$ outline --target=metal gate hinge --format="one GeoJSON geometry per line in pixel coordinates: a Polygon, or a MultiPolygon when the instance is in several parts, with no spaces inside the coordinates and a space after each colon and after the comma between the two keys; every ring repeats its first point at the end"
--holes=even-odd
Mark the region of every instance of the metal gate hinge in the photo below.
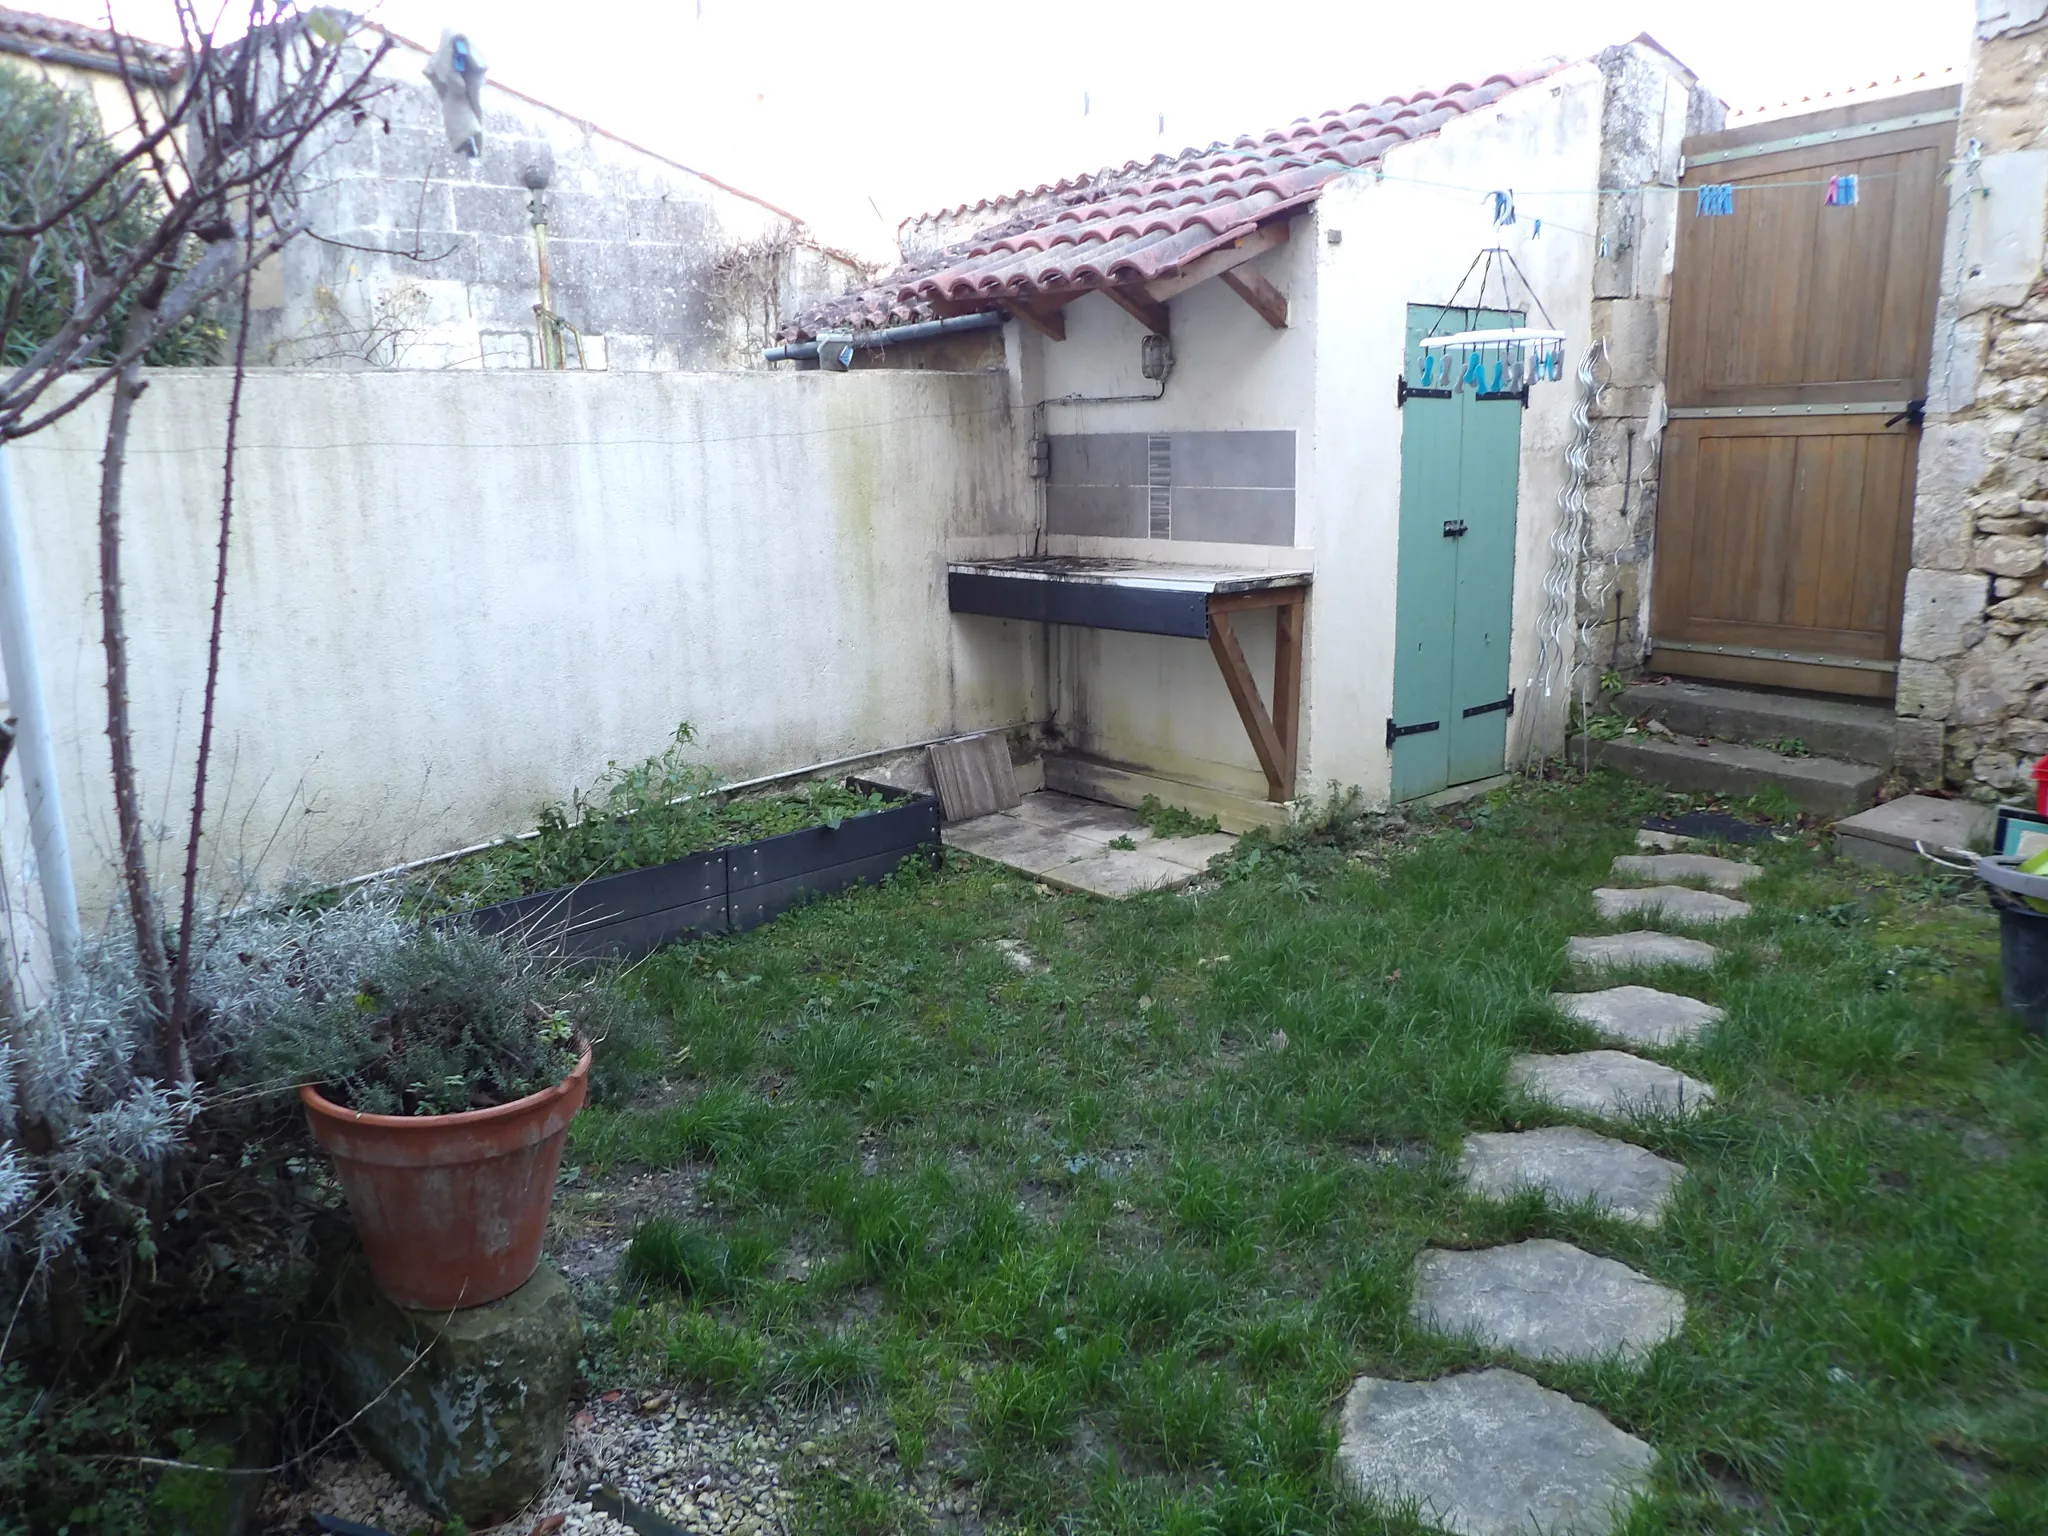
{"type": "Polygon", "coordinates": [[[1404,372],[1397,377],[1397,407],[1404,406],[1409,398],[1448,399],[1453,398],[1453,391],[1447,388],[1443,389],[1419,388],[1409,385],[1404,372]]]}
{"type": "Polygon", "coordinates": [[[1478,705],[1464,709],[1462,713],[1463,718],[1469,718],[1493,712],[1504,712],[1508,717],[1513,717],[1515,706],[1515,691],[1511,690],[1505,698],[1488,703],[1478,705]]]}
{"type": "Polygon", "coordinates": [[[1438,731],[1442,722],[1434,721],[1406,726],[1398,726],[1391,715],[1386,722],[1386,745],[1390,750],[1399,738],[1438,731]]]}

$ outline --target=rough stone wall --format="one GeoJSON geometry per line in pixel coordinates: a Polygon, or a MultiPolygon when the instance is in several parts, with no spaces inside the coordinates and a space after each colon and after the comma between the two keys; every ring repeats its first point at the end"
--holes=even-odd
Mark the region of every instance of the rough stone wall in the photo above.
{"type": "MultiPolygon", "coordinates": [[[[1674,195],[1653,189],[1609,192],[1600,199],[1592,312],[1594,340],[1607,342],[1604,391],[1595,409],[1586,483],[1589,567],[1580,581],[1581,666],[1593,673],[1634,670],[1648,650],[1648,616],[1676,211],[1674,195]]],[[[1675,59],[1637,42],[1606,50],[1598,59],[1607,83],[1600,186],[1617,189],[1676,184],[1683,138],[1722,127],[1726,107],[1675,59]]]]}
{"type": "Polygon", "coordinates": [[[1928,387],[1928,421],[1922,435],[1897,693],[1900,769],[1923,782],[1938,779],[1979,799],[2000,798],[2019,786],[2032,760],[2048,752],[2048,546],[2048,271],[2044,271],[2044,221],[2048,215],[2048,25],[2037,6],[2021,6],[2018,20],[2002,1],[1984,4],[1959,126],[1942,286],[1928,387]]]}
{"type": "Polygon", "coordinates": [[[761,366],[760,353],[799,305],[841,293],[867,275],[855,262],[819,247],[791,215],[486,80],[484,153],[473,160],[448,150],[437,97],[423,77],[424,54],[398,45],[379,69],[389,86],[366,120],[339,131],[305,167],[305,205],[312,231],[267,266],[253,294],[252,357],[265,364],[350,368],[536,367],[537,255],[526,172],[543,168],[554,311],[582,335],[583,365],[591,368],[712,370],[761,366]]]}

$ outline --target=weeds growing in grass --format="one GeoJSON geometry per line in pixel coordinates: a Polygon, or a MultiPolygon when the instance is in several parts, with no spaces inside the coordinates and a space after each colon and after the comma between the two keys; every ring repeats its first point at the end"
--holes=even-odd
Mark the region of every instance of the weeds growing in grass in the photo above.
{"type": "Polygon", "coordinates": [[[631,1300],[614,1336],[652,1370],[737,1395],[774,1392],[863,1404],[861,1450],[804,1486],[804,1530],[906,1536],[924,1522],[899,1482],[972,1478],[985,1521],[1022,1531],[1372,1536],[1421,1526],[1345,1502],[1330,1473],[1335,1406],[1360,1372],[1415,1378],[1502,1362],[1583,1400],[1660,1450],[1653,1492],[1630,1531],[1965,1535],[2048,1526],[2048,1054],[1997,1008],[1995,923],[1974,895],[1832,864],[1811,834],[1742,850],[1766,868],[1710,972],[1619,976],[1705,997],[1727,1020],[1695,1044],[1649,1053],[1716,1086],[1713,1114],[1625,1133],[1690,1171],[1661,1227],[1632,1229],[1591,1211],[1472,1199],[1453,1174],[1465,1134],[1569,1121],[1508,1097],[1510,1056],[1593,1044],[1549,999],[1595,982],[1568,969],[1563,941],[1594,922],[1589,897],[1646,813],[1683,808],[1657,793],[1599,778],[1503,791],[1450,817],[1377,815],[1339,794],[1294,828],[1250,838],[1197,890],[1094,903],[965,859],[795,914],[759,933],[662,952],[636,974],[650,1003],[676,1020],[674,1101],[584,1116],[572,1133],[579,1163],[704,1164],[708,1220],[694,1238],[636,1235],[631,1300]],[[1687,1294],[1686,1328],[1638,1372],[1513,1362],[1423,1330],[1408,1318],[1417,1253],[1544,1235],[1615,1257],[1687,1294]],[[802,1280],[768,1279],[776,1260],[739,1255],[753,1232],[811,1260],[802,1280]],[[988,940],[1021,936],[1042,964],[1021,974],[988,940]]]}

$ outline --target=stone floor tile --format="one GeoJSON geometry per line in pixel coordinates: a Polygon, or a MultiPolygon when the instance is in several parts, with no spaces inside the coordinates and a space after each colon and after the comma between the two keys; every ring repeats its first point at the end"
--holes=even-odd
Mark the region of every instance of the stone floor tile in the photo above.
{"type": "Polygon", "coordinates": [[[1608,1039],[1659,1048],[1692,1040],[1725,1017],[1722,1009],[1694,998],[1637,985],[1625,985],[1594,992],[1553,994],[1553,1002],[1568,1016],[1591,1027],[1608,1039]]]}
{"type": "Polygon", "coordinates": [[[1659,882],[1703,881],[1710,888],[1722,891],[1738,891],[1763,873],[1762,866],[1715,856],[1690,853],[1667,853],[1648,855],[1620,855],[1613,860],[1612,873],[1618,877],[1659,882]]]}
{"type": "Polygon", "coordinates": [[[1746,917],[1752,910],[1749,904],[1731,897],[1674,884],[1647,887],[1599,888],[1593,891],[1596,908],[1603,919],[1613,920],[1636,915],[1658,915],[1672,921],[1692,923],[1721,923],[1746,917]]]}
{"type": "Polygon", "coordinates": [[[1631,1501],[1647,1489],[1656,1457],[1652,1447],[1612,1425],[1601,1414],[1514,1371],[1493,1369],[1417,1383],[1362,1377],[1353,1385],[1343,1408],[1336,1462],[1341,1482],[1351,1491],[1390,1505],[1416,1503],[1425,1520],[1459,1536],[1607,1536],[1618,1527],[1631,1501]]]}
{"type": "Polygon", "coordinates": [[[1570,1112],[1622,1122],[1637,1118],[1684,1118],[1713,1103],[1713,1087],[1667,1066],[1619,1051],[1598,1050],[1564,1055],[1521,1055],[1510,1062],[1509,1086],[1527,1097],[1570,1112]]]}
{"type": "Polygon", "coordinates": [[[1563,1126],[1511,1133],[1474,1133],[1462,1148],[1459,1170],[1467,1185],[1482,1196],[1505,1200],[1533,1188],[1562,1205],[1591,1200],[1619,1219],[1645,1225],[1656,1225],[1686,1169],[1639,1146],[1576,1127],[1563,1126]]]}
{"type": "Polygon", "coordinates": [[[1575,964],[1604,969],[1620,969],[1630,967],[1680,966],[1703,969],[1712,966],[1719,955],[1714,946],[1695,939],[1645,930],[1618,934],[1574,937],[1569,940],[1568,957],[1575,964]]]}
{"type": "Polygon", "coordinates": [[[1421,1326],[1539,1361],[1638,1360],[1682,1327],[1686,1310],[1683,1296],[1620,1263],[1552,1239],[1534,1239],[1510,1245],[1472,1251],[1426,1250],[1418,1260],[1411,1318],[1421,1326]]]}

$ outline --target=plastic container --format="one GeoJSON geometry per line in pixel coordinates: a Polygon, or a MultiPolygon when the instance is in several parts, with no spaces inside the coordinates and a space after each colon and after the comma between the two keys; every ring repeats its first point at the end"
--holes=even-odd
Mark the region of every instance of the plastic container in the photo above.
{"type": "Polygon", "coordinates": [[[507,1296],[537,1270],[568,1125],[585,1101],[591,1056],[588,1049],[563,1083],[509,1104],[437,1117],[364,1114],[335,1105],[310,1085],[299,1090],[315,1137],[332,1156],[373,1276],[386,1295],[403,1307],[441,1311],[476,1306],[507,1296]]]}
{"type": "Polygon", "coordinates": [[[2033,910],[1996,887],[1991,897],[1999,912],[2001,947],[2001,989],[2003,1005],[2022,1019],[2032,1034],[2048,1034],[2048,915],[2033,910]]]}

